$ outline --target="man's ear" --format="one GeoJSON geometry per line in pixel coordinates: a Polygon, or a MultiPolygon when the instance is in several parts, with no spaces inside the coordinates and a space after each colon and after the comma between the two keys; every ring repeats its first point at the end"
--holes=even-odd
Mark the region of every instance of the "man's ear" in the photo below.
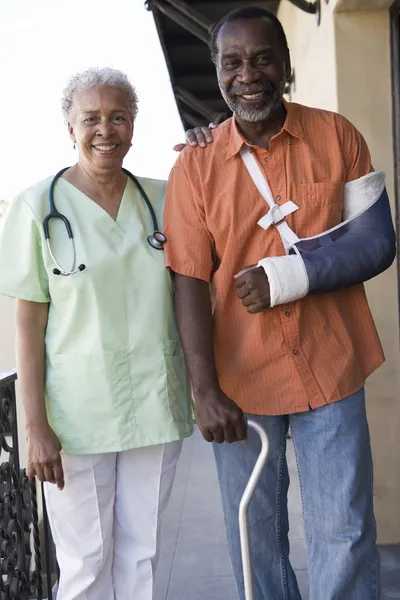
{"type": "Polygon", "coordinates": [[[287,83],[290,81],[292,74],[291,64],[290,60],[285,62],[285,78],[287,83]]]}
{"type": "Polygon", "coordinates": [[[286,55],[284,61],[284,70],[286,81],[287,82],[289,82],[292,74],[292,69],[290,55],[288,51],[286,51],[286,55]]]}

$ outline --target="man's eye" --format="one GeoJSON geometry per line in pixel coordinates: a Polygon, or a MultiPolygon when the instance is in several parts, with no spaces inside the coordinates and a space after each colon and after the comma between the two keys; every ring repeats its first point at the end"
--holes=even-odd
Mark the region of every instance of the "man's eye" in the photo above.
{"type": "Polygon", "coordinates": [[[272,61],[272,57],[264,55],[263,55],[256,57],[256,63],[261,64],[270,64],[272,61]]]}
{"type": "Polygon", "coordinates": [[[239,64],[237,60],[232,60],[224,63],[224,67],[228,69],[232,69],[237,68],[239,64]]]}

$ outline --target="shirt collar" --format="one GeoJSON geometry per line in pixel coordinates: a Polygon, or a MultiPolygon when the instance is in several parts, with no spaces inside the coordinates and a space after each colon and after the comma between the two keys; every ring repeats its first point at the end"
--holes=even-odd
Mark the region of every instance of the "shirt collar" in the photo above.
{"type": "MultiPolygon", "coordinates": [[[[282,130],[287,132],[291,136],[296,137],[302,140],[304,139],[304,134],[297,104],[288,102],[283,98],[283,102],[287,115],[282,130]]],[[[239,129],[235,118],[231,118],[230,134],[227,146],[226,157],[227,160],[238,153],[244,144],[251,146],[245,139],[239,129]]]]}

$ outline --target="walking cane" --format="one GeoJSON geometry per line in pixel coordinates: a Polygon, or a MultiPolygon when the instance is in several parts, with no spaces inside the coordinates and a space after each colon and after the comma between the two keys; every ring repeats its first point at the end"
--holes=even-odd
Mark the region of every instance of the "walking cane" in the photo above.
{"type": "Polygon", "coordinates": [[[245,600],[254,600],[254,595],[252,569],[248,525],[248,507],[256,488],[263,469],[266,463],[269,448],[267,435],[263,428],[257,423],[250,418],[248,422],[248,427],[252,428],[259,435],[261,442],[261,451],[257,460],[246,487],[239,506],[239,525],[241,549],[244,582],[245,600]]]}

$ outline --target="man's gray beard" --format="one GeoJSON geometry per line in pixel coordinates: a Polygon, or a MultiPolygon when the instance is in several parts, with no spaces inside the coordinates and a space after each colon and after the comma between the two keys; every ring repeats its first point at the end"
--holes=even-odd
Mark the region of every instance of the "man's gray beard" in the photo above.
{"type": "Polygon", "coordinates": [[[283,80],[273,94],[269,102],[260,109],[242,104],[238,96],[231,96],[224,91],[220,85],[220,91],[226,103],[234,115],[246,122],[253,123],[258,123],[266,120],[274,113],[278,110],[281,105],[284,91],[286,83],[283,80]]]}

